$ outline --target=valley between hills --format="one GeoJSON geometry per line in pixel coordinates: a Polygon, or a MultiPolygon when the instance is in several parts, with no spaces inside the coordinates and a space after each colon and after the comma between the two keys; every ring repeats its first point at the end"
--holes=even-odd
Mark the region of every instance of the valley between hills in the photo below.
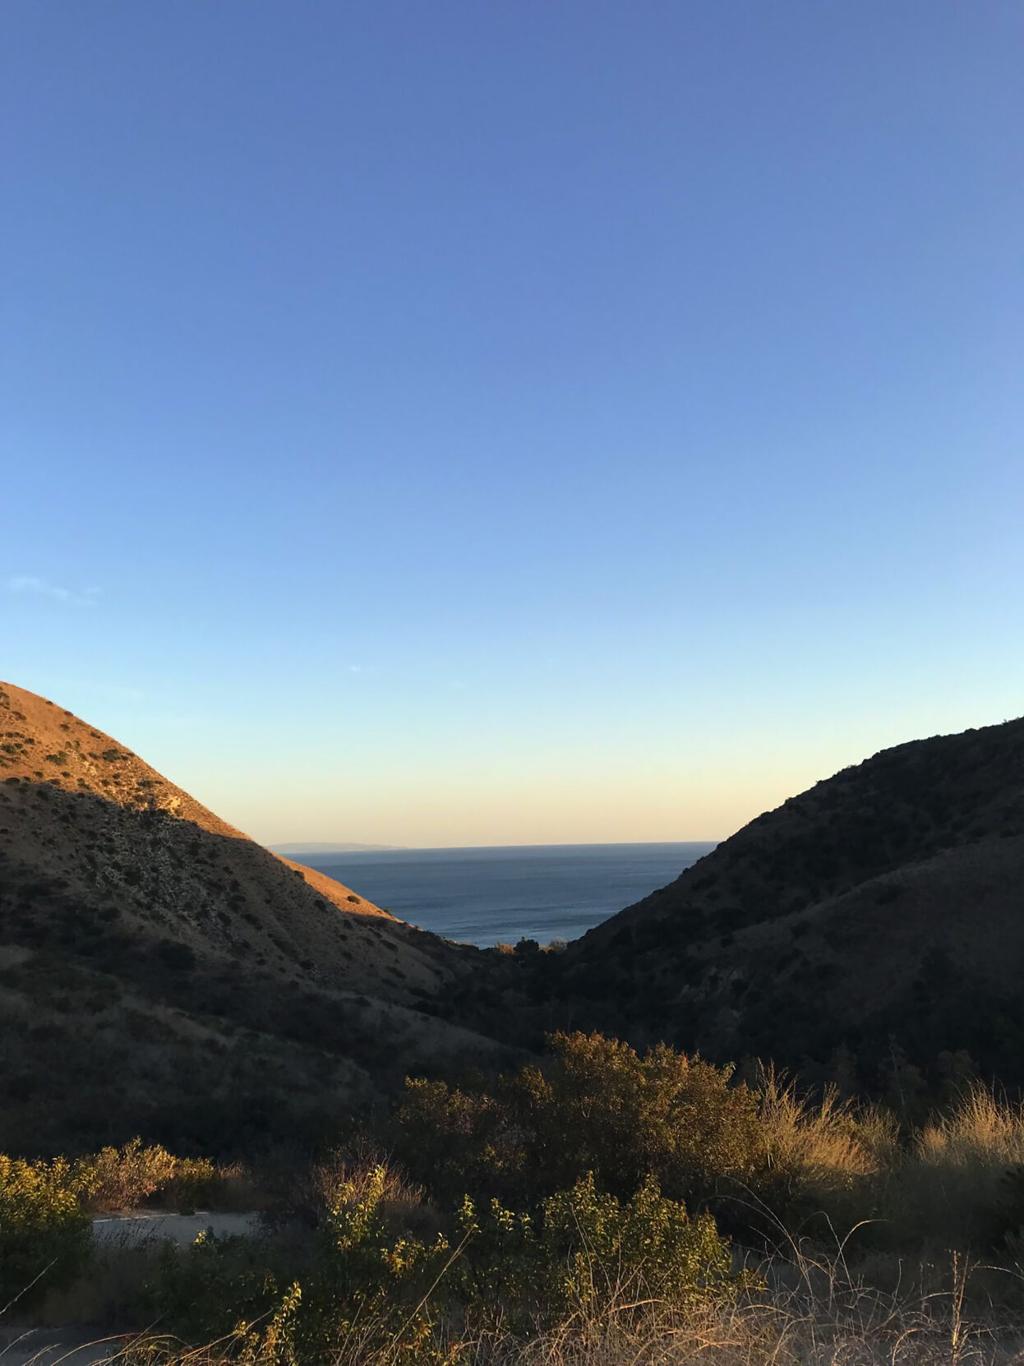
{"type": "Polygon", "coordinates": [[[960,1067],[1014,1087],[1024,1082],[1024,720],[902,745],[837,774],[753,821],[678,878],[556,953],[525,945],[510,954],[454,944],[402,922],[334,880],[265,850],[210,812],[118,742],[46,699],[7,683],[0,688],[0,1076],[6,1101],[0,1120],[0,1150],[60,1151],[122,1140],[137,1133],[186,1147],[236,1147],[323,1131],[396,1092],[406,1075],[457,1076],[471,1069],[495,1070],[542,1049],[546,1033],[563,1028],[598,1030],[644,1048],[660,1041],[716,1059],[761,1058],[795,1070],[811,1085],[837,1082],[847,1094],[880,1094],[897,1058],[916,1070],[925,1090],[960,1067]]]}
{"type": "Polygon", "coordinates": [[[13,1361],[119,1361],[136,1366],[431,1366],[718,1362],[722,1366],[965,1362],[964,1334],[985,1345],[971,1360],[1024,1360],[1019,1264],[1024,1246],[1024,1007],[1024,721],[903,744],[831,777],[750,823],[664,887],[557,950],[530,941],[485,951],[422,932],[330,878],[256,845],[112,738],[47,699],[6,683],[0,693],[0,1356],[13,1361]]]}

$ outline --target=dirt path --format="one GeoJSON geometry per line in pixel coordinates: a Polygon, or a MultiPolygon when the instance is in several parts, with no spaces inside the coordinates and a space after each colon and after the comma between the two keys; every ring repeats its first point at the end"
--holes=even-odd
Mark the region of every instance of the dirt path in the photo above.
{"type": "Polygon", "coordinates": [[[127,1244],[141,1243],[152,1239],[172,1242],[180,1247],[190,1245],[199,1233],[209,1230],[219,1236],[252,1235],[256,1230],[259,1217],[258,1213],[221,1213],[200,1211],[190,1214],[178,1214],[159,1211],[145,1210],[96,1217],[92,1222],[93,1234],[98,1243],[118,1241],[127,1244]]]}

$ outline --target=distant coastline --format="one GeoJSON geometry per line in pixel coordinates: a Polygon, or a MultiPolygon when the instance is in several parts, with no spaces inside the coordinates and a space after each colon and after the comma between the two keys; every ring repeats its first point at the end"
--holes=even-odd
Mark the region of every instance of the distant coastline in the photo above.
{"type": "Polygon", "coordinates": [[[544,943],[575,938],[618,911],[676,879],[683,870],[716,847],[711,840],[606,844],[475,846],[451,848],[379,850],[354,849],[344,853],[306,852],[305,861],[403,919],[446,938],[485,947],[526,938],[544,943]]]}
{"type": "Polygon", "coordinates": [[[346,842],[283,842],[267,844],[266,848],[275,853],[290,856],[301,854],[315,855],[386,852],[419,853],[454,853],[530,850],[592,849],[617,848],[651,848],[713,846],[721,841],[715,839],[673,841],[655,840],[637,841],[565,841],[522,843],[427,845],[404,845],[346,842]]]}

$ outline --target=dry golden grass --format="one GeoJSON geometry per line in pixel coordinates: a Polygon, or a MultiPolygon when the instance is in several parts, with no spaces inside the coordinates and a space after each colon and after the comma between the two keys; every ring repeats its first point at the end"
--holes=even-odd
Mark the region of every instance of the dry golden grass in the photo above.
{"type": "Polygon", "coordinates": [[[813,1230],[825,1237],[876,1217],[880,1188],[900,1154],[898,1126],[892,1116],[877,1107],[845,1103],[833,1088],[814,1100],[799,1091],[793,1081],[769,1066],[761,1069],[755,1083],[764,1149],[764,1168],[749,1196],[760,1211],[759,1224],[777,1228],[813,1230]]]}
{"type": "Polygon", "coordinates": [[[882,1202],[885,1214],[895,1230],[914,1229],[921,1239],[941,1246],[986,1247],[999,1239],[1014,1221],[1007,1176],[1024,1162],[1024,1106],[1001,1098],[979,1084],[968,1088],[947,1113],[925,1125],[904,1155],[889,1170],[882,1202]]]}
{"type": "Polygon", "coordinates": [[[895,1153],[899,1137],[892,1117],[873,1107],[857,1107],[841,1100],[835,1088],[827,1088],[822,1098],[814,1103],[798,1091],[794,1082],[769,1066],[761,1069],[756,1084],[759,1100],[759,1116],[763,1125],[770,1166],[793,1175],[812,1192],[846,1188],[859,1179],[876,1173],[895,1153]]]}
{"type": "Polygon", "coordinates": [[[968,1088],[953,1109],[923,1128],[916,1146],[916,1155],[920,1162],[931,1167],[991,1172],[1024,1162],[1024,1105],[999,1098],[990,1090],[980,1085],[968,1088]]]}
{"type": "Polygon", "coordinates": [[[187,1348],[169,1338],[148,1334],[110,1346],[109,1360],[132,1366],[218,1366],[240,1360],[256,1366],[456,1366],[686,1366],[689,1362],[716,1366],[844,1366],[1006,1366],[1024,1361],[1024,1323],[1018,1317],[996,1316],[971,1307],[972,1267],[953,1257],[945,1267],[941,1284],[929,1289],[878,1290],[850,1273],[841,1246],[828,1257],[814,1257],[794,1245],[788,1258],[776,1257],[757,1268],[770,1288],[735,1301],[696,1307],[685,1312],[658,1302],[638,1303],[629,1283],[616,1286],[598,1313],[581,1305],[552,1328],[532,1336],[514,1335],[503,1326],[499,1308],[487,1325],[470,1326],[454,1321],[440,1324],[434,1336],[413,1352],[370,1319],[345,1326],[334,1348],[314,1362],[274,1343],[266,1351],[239,1355],[237,1342],[229,1338],[197,1348],[187,1348]]]}
{"type": "Polygon", "coordinates": [[[791,1229],[844,1230],[860,1224],[856,1245],[938,1251],[954,1249],[1007,1256],[1002,1239],[1024,1221],[1024,1179],[1014,1184],[1010,1174],[1024,1170],[1024,1104],[1002,1098],[980,1085],[969,1086],[945,1113],[935,1117],[914,1134],[901,1136],[893,1115],[877,1107],[842,1104],[832,1092],[812,1103],[783,1077],[767,1068],[758,1079],[769,1179],[755,1195],[791,1229]]]}

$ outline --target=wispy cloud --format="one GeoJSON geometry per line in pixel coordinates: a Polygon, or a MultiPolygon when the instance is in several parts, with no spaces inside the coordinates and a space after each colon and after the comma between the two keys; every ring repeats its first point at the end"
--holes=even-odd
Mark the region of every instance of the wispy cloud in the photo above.
{"type": "Polygon", "coordinates": [[[75,606],[94,606],[99,593],[98,589],[90,588],[81,593],[62,586],[53,584],[39,577],[27,575],[18,575],[8,578],[6,585],[8,592],[16,594],[41,596],[59,602],[75,606]]]}

